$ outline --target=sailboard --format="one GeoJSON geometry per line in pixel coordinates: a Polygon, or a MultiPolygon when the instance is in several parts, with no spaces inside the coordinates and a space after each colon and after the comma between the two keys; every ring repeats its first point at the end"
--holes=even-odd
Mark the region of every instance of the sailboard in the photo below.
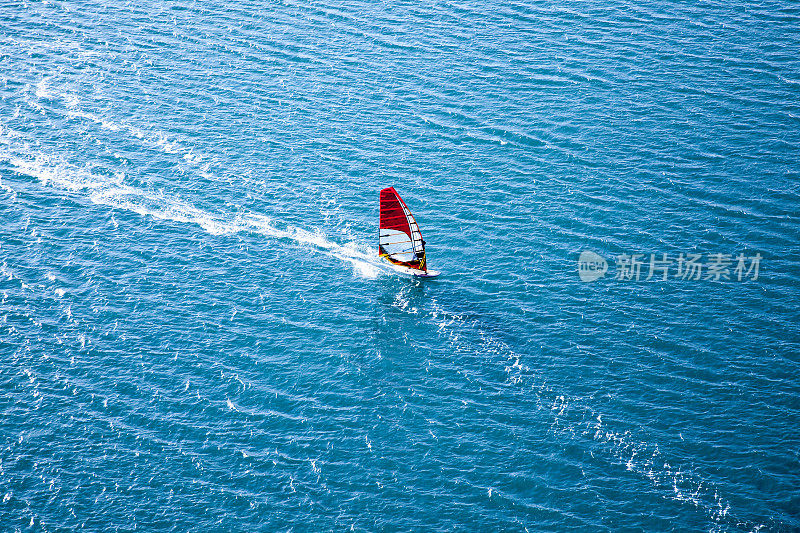
{"type": "Polygon", "coordinates": [[[401,273],[421,277],[437,277],[441,272],[428,269],[425,248],[425,243],[418,225],[416,221],[405,203],[392,186],[380,191],[379,256],[385,260],[396,270],[401,273]]]}

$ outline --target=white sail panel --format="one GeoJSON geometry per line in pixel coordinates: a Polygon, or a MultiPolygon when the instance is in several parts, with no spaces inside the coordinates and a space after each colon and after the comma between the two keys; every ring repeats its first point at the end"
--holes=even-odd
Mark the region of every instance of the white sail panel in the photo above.
{"type": "Polygon", "coordinates": [[[411,231],[411,239],[413,243],[413,251],[421,254],[424,250],[424,247],[420,230],[413,216],[410,212],[405,204],[401,202],[402,207],[411,231]]]}
{"type": "Polygon", "coordinates": [[[379,235],[379,244],[390,258],[397,261],[408,262],[412,261],[416,259],[414,244],[409,236],[405,232],[392,229],[381,228],[379,235]]]}

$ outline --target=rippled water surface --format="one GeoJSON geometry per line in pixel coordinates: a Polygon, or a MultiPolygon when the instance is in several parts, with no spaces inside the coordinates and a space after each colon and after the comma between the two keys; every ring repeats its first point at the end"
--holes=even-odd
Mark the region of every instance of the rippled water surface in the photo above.
{"type": "Polygon", "coordinates": [[[790,531],[800,528],[800,9],[795,2],[658,1],[414,2],[76,1],[0,2],[0,528],[4,531],[542,530],[571,531],[637,530],[790,531]],[[403,195],[421,225],[437,280],[417,281],[390,273],[376,258],[378,190],[391,184],[403,195]],[[608,261],[607,274],[591,283],[580,281],[577,259],[585,249],[608,261]],[[679,256],[700,255],[701,277],[678,275],[679,256]],[[625,271],[625,257],[637,254],[642,275],[625,271]],[[667,254],[667,279],[649,267],[667,254]],[[729,262],[713,276],[714,254],[729,262]]]}

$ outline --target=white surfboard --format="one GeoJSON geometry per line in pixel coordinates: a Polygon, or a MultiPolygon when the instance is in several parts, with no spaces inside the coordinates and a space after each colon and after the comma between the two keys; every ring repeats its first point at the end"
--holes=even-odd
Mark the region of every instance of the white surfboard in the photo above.
{"type": "Polygon", "coordinates": [[[397,272],[406,275],[416,277],[433,278],[437,277],[442,273],[439,271],[431,270],[429,269],[425,271],[420,270],[406,267],[399,265],[392,264],[387,262],[392,269],[397,272]]]}

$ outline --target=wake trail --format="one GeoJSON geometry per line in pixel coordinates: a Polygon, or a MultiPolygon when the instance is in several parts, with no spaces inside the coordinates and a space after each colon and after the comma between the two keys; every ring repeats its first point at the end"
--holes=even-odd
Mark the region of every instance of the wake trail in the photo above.
{"type": "MultiPolygon", "coordinates": [[[[368,246],[354,241],[340,243],[330,239],[318,228],[312,231],[291,225],[282,225],[267,215],[253,212],[221,213],[203,209],[183,200],[176,195],[159,191],[151,191],[125,184],[124,172],[116,172],[110,176],[95,172],[90,163],[80,167],[41,153],[14,150],[8,136],[0,127],[0,160],[8,163],[16,173],[36,178],[42,185],[70,192],[84,194],[93,203],[152,217],[157,219],[197,225],[210,235],[219,236],[247,233],[256,234],[301,245],[318,253],[349,263],[357,275],[370,279],[389,272],[379,262],[368,246]]],[[[2,183],[3,189],[14,189],[7,184],[2,183]]]]}
{"type": "MultiPolygon", "coordinates": [[[[36,178],[43,185],[88,196],[93,203],[132,212],[157,219],[197,225],[209,234],[216,236],[251,233],[296,244],[350,264],[358,277],[373,279],[381,275],[397,275],[378,260],[372,248],[354,239],[341,243],[331,239],[319,227],[312,230],[282,223],[265,214],[240,209],[236,214],[206,210],[182,199],[180,194],[132,186],[123,168],[108,168],[108,162],[89,161],[79,167],[52,153],[44,153],[33,148],[38,145],[35,138],[0,124],[0,159],[10,164],[16,172],[36,178]]],[[[213,169],[226,169],[246,179],[251,172],[245,169],[229,169],[213,154],[203,152],[181,137],[156,129],[134,125],[105,113],[101,115],[81,108],[79,95],[68,87],[53,87],[49,78],[43,77],[36,84],[27,86],[19,92],[23,102],[38,114],[50,113],[103,130],[117,133],[148,148],[179,158],[199,176],[212,182],[230,182],[217,176],[213,169]]],[[[108,144],[107,149],[113,153],[114,146],[108,144]]]]}

